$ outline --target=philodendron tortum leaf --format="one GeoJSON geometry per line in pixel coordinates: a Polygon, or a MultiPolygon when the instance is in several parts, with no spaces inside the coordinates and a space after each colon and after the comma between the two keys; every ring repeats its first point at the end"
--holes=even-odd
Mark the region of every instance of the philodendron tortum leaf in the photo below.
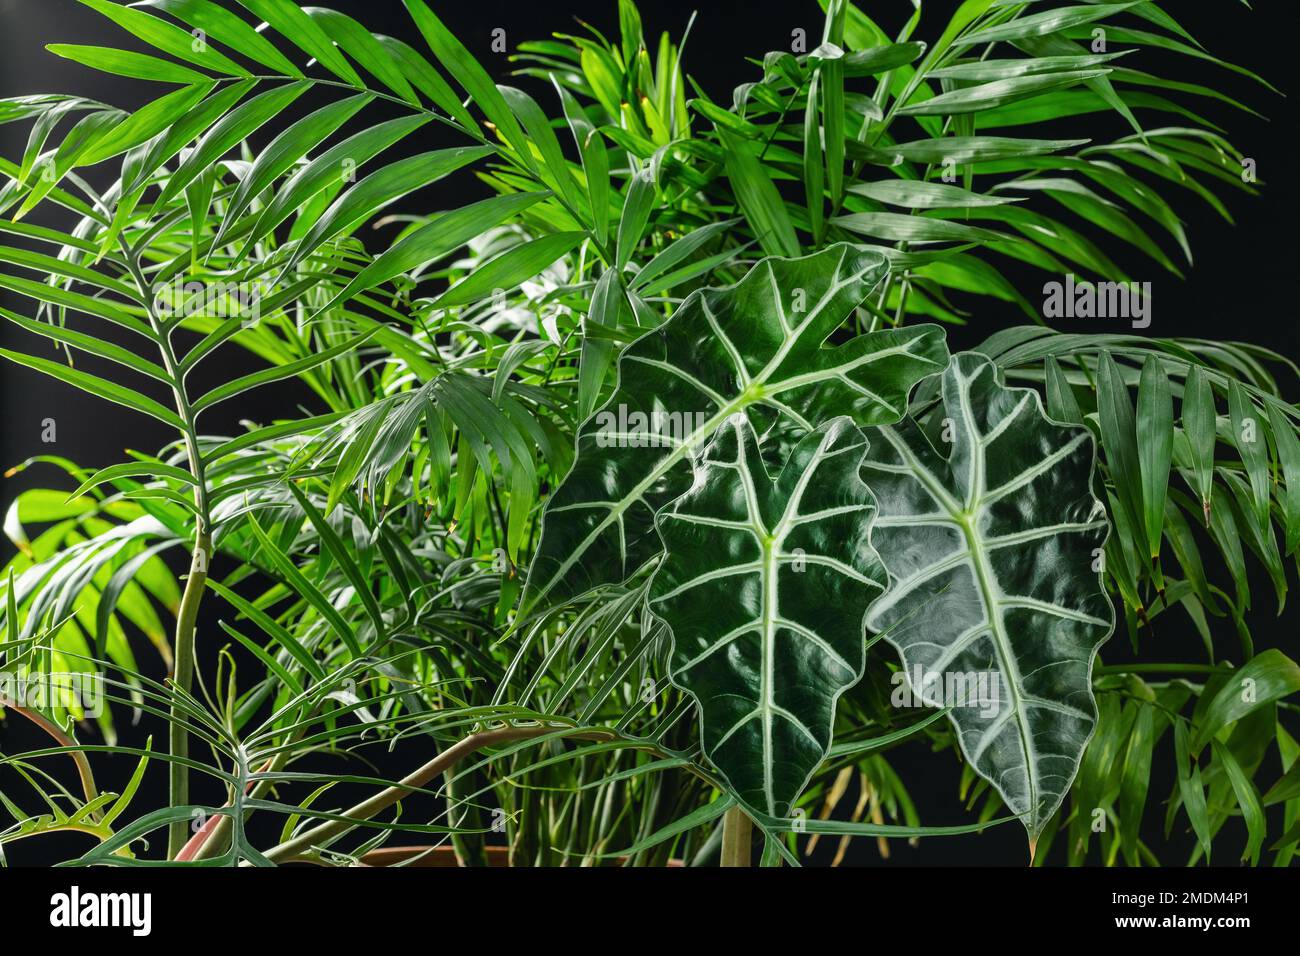
{"type": "Polygon", "coordinates": [[[860,335],[834,347],[824,344],[888,270],[884,257],[841,244],[800,259],[762,259],[736,286],[693,292],[666,323],[629,345],[619,360],[619,385],[608,404],[579,428],[575,464],[546,507],[541,538],[530,569],[522,605],[523,613],[561,603],[600,585],[622,581],[662,551],[653,515],[691,486],[691,459],[730,416],[743,411],[754,421],[768,422],[779,416],[806,431],[835,416],[847,415],[860,425],[897,421],[903,415],[911,386],[946,365],[944,334],[937,326],[919,326],[860,335]]]}
{"type": "Polygon", "coordinates": [[[862,433],[847,417],[836,418],[807,435],[796,445],[775,482],[768,476],[752,426],[740,413],[725,423],[696,466],[694,485],[657,519],[666,552],[650,586],[650,607],[672,630],[671,680],[699,701],[703,750],[745,804],[767,816],[783,818],[829,750],[837,697],[861,678],[865,664],[864,618],[869,604],[883,592],[887,574],[869,540],[876,503],[858,473],[868,445],[862,433]]]}
{"type": "Polygon", "coordinates": [[[912,690],[928,702],[949,704],[963,752],[973,768],[997,788],[1010,810],[1023,818],[1033,844],[1070,786],[1097,719],[1090,677],[1095,653],[1114,628],[1114,610],[1102,586],[1099,558],[1108,530],[1102,506],[1090,492],[1096,452],[1089,430],[1048,421],[1036,391],[999,386],[993,364],[980,354],[958,354],[942,377],[942,404],[931,413],[935,445],[912,420],[870,431],[872,444],[862,474],[880,504],[872,539],[891,575],[890,590],[871,607],[867,623],[899,649],[912,690]]]}

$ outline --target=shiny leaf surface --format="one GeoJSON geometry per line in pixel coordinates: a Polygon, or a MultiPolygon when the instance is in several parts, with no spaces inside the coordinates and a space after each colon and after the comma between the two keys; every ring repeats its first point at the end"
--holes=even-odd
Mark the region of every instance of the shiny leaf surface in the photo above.
{"type": "Polygon", "coordinates": [[[975,353],[957,355],[942,378],[942,405],[935,413],[936,445],[914,420],[876,430],[863,472],[881,507],[872,539],[891,574],[891,590],[872,606],[867,625],[898,647],[911,682],[919,668],[924,686],[913,689],[933,704],[941,686],[964,754],[972,767],[995,786],[1010,809],[1022,818],[1033,842],[1058,808],[1075,775],[1097,719],[1090,677],[1094,654],[1113,629],[1114,613],[1095,564],[1108,532],[1103,510],[1090,489],[1095,458],[1092,436],[1085,428],[1059,425],[1045,418],[1037,392],[999,386],[992,362],[975,353]]]}
{"type": "Polygon", "coordinates": [[[603,584],[622,581],[661,551],[654,525],[654,514],[690,487],[690,459],[730,416],[742,411],[759,424],[781,418],[804,431],[841,414],[863,425],[895,421],[903,414],[909,389],[924,376],[942,368],[947,358],[942,330],[930,325],[865,334],[829,348],[824,342],[887,272],[884,257],[839,244],[812,256],[795,259],[769,258],[760,262],[736,286],[694,292],[665,324],[632,343],[619,359],[619,386],[606,405],[579,429],[575,466],[550,500],[524,598],[525,611],[562,602],[603,584]]]}
{"type": "Polygon", "coordinates": [[[867,448],[862,432],[847,418],[836,418],[806,436],[794,449],[775,482],[768,476],[752,426],[742,413],[726,422],[703,456],[691,489],[657,519],[666,553],[650,587],[650,607],[673,631],[670,678],[700,704],[703,749],[746,804],[771,817],[784,817],[830,749],[836,698],[860,679],[865,663],[864,618],[868,605],[885,590],[886,572],[869,540],[875,500],[857,473],[867,448]]]}

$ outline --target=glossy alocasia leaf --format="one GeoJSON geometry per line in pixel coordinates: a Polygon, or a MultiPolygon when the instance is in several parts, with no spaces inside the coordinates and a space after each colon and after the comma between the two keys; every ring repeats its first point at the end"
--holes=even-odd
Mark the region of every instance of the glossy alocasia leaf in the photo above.
{"type": "Polygon", "coordinates": [[[956,355],[942,378],[942,401],[921,426],[912,420],[870,431],[872,445],[862,472],[880,504],[872,539],[891,575],[890,590],[870,608],[868,627],[883,634],[899,651],[914,691],[929,703],[949,703],[962,750],[972,767],[996,787],[1009,808],[1023,819],[1033,843],[1068,791],[1097,720],[1090,673],[1096,651],[1113,630],[1115,612],[1102,586],[1100,556],[1109,529],[1102,506],[1090,492],[1096,454],[1089,430],[1047,420],[1037,392],[999,386],[993,364],[978,353],[956,355]]]}
{"type": "Polygon", "coordinates": [[[779,417],[805,431],[833,417],[846,414],[861,426],[899,420],[913,384],[946,365],[947,353],[941,328],[920,326],[863,334],[831,347],[823,344],[888,271],[884,257],[841,244],[800,259],[762,259],[736,286],[693,292],[666,323],[629,345],[619,360],[619,384],[610,401],[579,429],[575,464],[548,504],[523,601],[523,612],[561,603],[602,584],[622,581],[662,551],[654,526],[654,514],[690,487],[690,459],[731,415],[742,411],[762,429],[779,417]]]}
{"type": "Polygon", "coordinates": [[[861,431],[846,417],[835,418],[804,437],[794,448],[775,482],[767,473],[752,426],[742,413],[726,422],[698,462],[692,487],[657,519],[666,552],[650,587],[650,607],[673,632],[670,678],[699,702],[703,750],[748,806],[771,817],[784,817],[830,748],[836,698],[861,678],[865,664],[864,618],[868,607],[884,590],[887,574],[869,540],[876,503],[858,473],[868,445],[861,431]]]}

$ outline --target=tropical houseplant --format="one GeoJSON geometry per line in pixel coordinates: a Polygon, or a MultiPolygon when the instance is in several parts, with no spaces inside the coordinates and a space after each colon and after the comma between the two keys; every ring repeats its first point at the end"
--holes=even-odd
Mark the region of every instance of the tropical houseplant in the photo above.
{"type": "Polygon", "coordinates": [[[29,96],[0,101],[0,120],[30,129],[23,155],[0,159],[0,285],[18,303],[1,314],[29,337],[4,357],[172,427],[174,444],[93,470],[60,456],[32,458],[63,483],[18,494],[4,524],[18,552],[0,582],[6,709],[37,724],[49,746],[3,756],[3,845],[67,830],[88,836],[81,864],[420,861],[445,843],[468,865],[504,840],[514,864],[749,862],[755,827],[764,864],[795,863],[821,835],[916,839],[1023,822],[1036,863],[1059,837],[1063,861],[1148,862],[1162,855],[1142,833],[1154,751],[1167,747],[1177,768],[1163,827],[1195,834],[1191,862],[1206,860],[1230,819],[1246,823],[1245,859],[1289,864],[1300,834],[1294,710],[1300,670],[1283,650],[1253,647],[1250,562],[1259,562],[1281,601],[1300,536],[1300,409],[1285,399],[1296,365],[1251,344],[1139,335],[1148,301],[1092,234],[1123,242],[1175,276],[1191,251],[1176,206],[1257,192],[1228,136],[1194,111],[1215,90],[1187,80],[1188,66],[1248,71],[1214,59],[1159,2],[1049,4],[967,0],[945,24],[906,4],[896,32],[843,0],[826,1],[823,36],[762,56],[728,104],[711,100],[686,74],[683,40],[646,38],[632,0],[620,0],[614,40],[593,29],[518,46],[518,86],[498,85],[425,0],[407,0],[409,36],[377,36],[351,16],[286,0],[80,0],[123,28],[123,47],[49,46],[86,67],[156,83],[157,97],[131,114],[85,97],[29,96]],[[916,740],[961,759],[968,819],[922,823],[888,750],[916,740]],[[1133,332],[1056,333],[1011,268],[1064,282],[1071,302],[1130,307],[1133,332]],[[311,396],[304,412],[212,435],[202,415],[264,385],[292,380],[311,396]],[[1175,660],[1141,661],[1144,635],[1163,614],[1184,615],[1205,640],[1175,660]],[[971,309],[1021,312],[974,351],[950,354],[943,329],[971,309]],[[421,208],[419,190],[452,175],[477,176],[485,197],[444,211],[421,208]],[[134,756],[138,772],[112,792],[96,785],[95,762],[105,753],[134,756]],[[166,744],[118,739],[130,714],[166,719],[166,744]],[[254,368],[198,388],[196,372],[233,353],[254,368]],[[1118,616],[1139,660],[1099,666],[1118,616]],[[139,787],[148,774],[167,775],[167,802],[146,806],[139,787]],[[1095,116],[1118,115],[1128,128],[1110,140],[1088,134],[1095,116]],[[383,749],[409,769],[390,780],[366,756],[383,749]],[[455,146],[414,152],[431,128],[455,137],[455,146]],[[361,237],[378,220],[400,228],[391,243],[361,237]],[[1239,641],[1229,658],[1211,640],[1226,627],[1239,641]],[[107,706],[90,708],[81,683],[98,687],[107,706]]]}

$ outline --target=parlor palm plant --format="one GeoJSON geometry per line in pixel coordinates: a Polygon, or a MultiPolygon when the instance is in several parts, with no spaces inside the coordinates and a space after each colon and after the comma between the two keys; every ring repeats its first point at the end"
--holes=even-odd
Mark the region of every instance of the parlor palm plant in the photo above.
{"type": "Polygon", "coordinates": [[[62,457],[31,460],[66,472],[66,488],[22,492],[4,522],[17,550],[3,577],[3,668],[33,685],[54,672],[100,678],[108,706],[92,721],[79,694],[0,701],[50,734],[51,747],[5,756],[3,844],[68,829],[93,838],[80,863],[375,861],[402,844],[452,845],[462,863],[481,863],[502,831],[515,864],[747,862],[756,826],[765,863],[795,862],[820,835],[915,838],[1023,822],[1036,860],[1064,833],[1067,861],[1148,862],[1161,854],[1141,838],[1153,750],[1170,747],[1178,771],[1165,825],[1193,831],[1200,861],[1233,816],[1247,824],[1246,859],[1289,863],[1300,835],[1300,788],[1292,723],[1300,670],[1282,651],[1253,647],[1248,550],[1282,599],[1300,536],[1300,413],[1274,375],[1297,373],[1287,358],[1237,342],[1053,332],[1006,266],[1112,284],[1128,278],[1088,232],[1100,229],[1177,276],[1191,253],[1176,204],[1256,192],[1231,141],[1193,108],[1215,92],[1175,71],[1214,60],[1159,2],[1051,4],[966,0],[945,25],[915,11],[896,35],[845,0],[827,0],[821,40],[766,54],[726,104],[693,87],[682,41],[646,39],[632,0],[620,0],[615,40],[594,29],[521,45],[514,59],[523,89],[497,84],[425,0],[405,0],[412,27],[405,40],[373,34],[351,16],[286,0],[80,0],[122,27],[132,49],[52,45],[50,51],[95,69],[158,83],[159,97],[131,114],[85,98],[51,95],[0,100],[0,121],[30,128],[23,156],[0,160],[0,284],[19,304],[2,315],[31,338],[5,357],[174,428],[175,444],[92,472],[62,457]],[[886,751],[922,739],[962,757],[969,820],[925,826],[886,751]],[[1136,648],[1157,615],[1185,614],[1206,641],[1176,662],[1097,666],[1118,612],[1136,648]],[[309,389],[315,408],[227,436],[204,430],[204,411],[286,379],[309,389]],[[993,330],[978,352],[950,355],[942,327],[979,308],[1022,311],[1026,324],[993,330]],[[422,210],[418,190],[472,172],[489,195],[451,210],[422,210]],[[167,746],[117,743],[115,719],[134,710],[167,718],[167,746]],[[138,772],[118,794],[97,787],[92,763],[104,750],[137,756],[138,772]],[[191,373],[236,349],[257,368],[201,391],[191,373]],[[990,676],[993,688],[958,702],[913,677],[990,676]],[[230,640],[215,676],[195,683],[196,637],[230,640]],[[374,744],[409,757],[410,774],[388,781],[365,765],[374,744]],[[140,806],[140,781],[166,765],[167,804],[140,806]],[[1129,130],[1114,140],[1089,139],[1089,116],[1118,114],[1129,130]],[[414,154],[401,148],[435,125],[458,145],[414,154]],[[138,638],[152,640],[169,678],[148,677],[138,638]],[[381,216],[401,229],[390,245],[359,238],[381,216]],[[197,774],[225,789],[221,805],[191,799],[197,774]],[[1218,660],[1211,637],[1228,624],[1240,653],[1218,660]],[[68,755],[79,773],[76,791],[45,765],[68,755]],[[890,701],[901,686],[935,708],[902,710],[890,701]],[[862,798],[848,818],[835,812],[855,779],[862,798]],[[1168,77],[1142,69],[1153,53],[1175,66],[1168,77]],[[280,816],[278,841],[252,828],[280,816]],[[164,558],[188,550],[188,574],[164,558]],[[103,189],[80,171],[110,171],[103,189]]]}

